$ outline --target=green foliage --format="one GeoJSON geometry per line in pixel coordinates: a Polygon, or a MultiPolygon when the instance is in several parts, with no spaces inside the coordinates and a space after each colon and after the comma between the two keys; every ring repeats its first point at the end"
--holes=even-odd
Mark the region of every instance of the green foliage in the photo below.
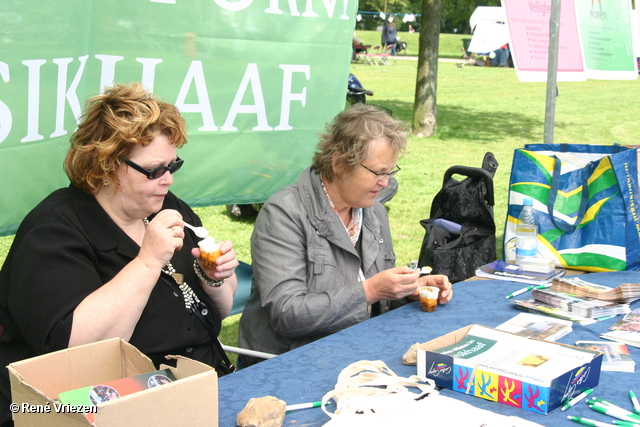
{"type": "Polygon", "coordinates": [[[441,33],[450,33],[471,34],[472,30],[470,27],[469,20],[472,14],[478,6],[500,6],[500,0],[459,0],[455,1],[442,1],[441,28],[441,33]]]}
{"type": "MultiPolygon", "coordinates": [[[[500,0],[460,0],[450,1],[442,0],[441,23],[441,33],[471,34],[471,30],[469,20],[476,7],[481,6],[500,6],[500,0]]],[[[386,11],[387,14],[399,14],[400,19],[394,20],[399,31],[408,31],[408,23],[403,23],[401,17],[405,14],[409,14],[422,15],[422,0],[360,0],[358,11],[373,12],[382,12],[386,11]]],[[[359,30],[375,30],[377,26],[382,25],[382,20],[376,15],[362,14],[364,19],[355,27],[359,30]]],[[[421,16],[417,16],[417,21],[412,23],[413,27],[418,30],[421,26],[421,16]]]]}

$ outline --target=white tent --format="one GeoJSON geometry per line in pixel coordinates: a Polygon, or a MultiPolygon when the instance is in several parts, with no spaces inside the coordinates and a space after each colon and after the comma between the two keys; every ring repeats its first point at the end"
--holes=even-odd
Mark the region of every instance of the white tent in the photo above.
{"type": "Polygon", "coordinates": [[[473,34],[471,42],[467,51],[478,53],[488,53],[500,48],[505,44],[509,43],[510,39],[506,23],[506,13],[502,7],[481,6],[476,8],[470,19],[470,23],[473,34]]]}

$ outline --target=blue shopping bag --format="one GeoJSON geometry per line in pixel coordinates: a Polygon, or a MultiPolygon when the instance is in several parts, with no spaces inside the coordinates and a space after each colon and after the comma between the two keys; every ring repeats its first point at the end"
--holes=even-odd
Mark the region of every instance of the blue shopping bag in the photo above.
{"type": "Polygon", "coordinates": [[[530,144],[521,149],[515,149],[509,187],[509,202],[503,242],[504,256],[507,261],[515,260],[515,241],[517,220],[525,197],[533,198],[538,222],[538,256],[555,260],[557,266],[590,271],[640,270],[640,215],[638,201],[638,152],[636,148],[614,145],[560,144],[530,144]]]}

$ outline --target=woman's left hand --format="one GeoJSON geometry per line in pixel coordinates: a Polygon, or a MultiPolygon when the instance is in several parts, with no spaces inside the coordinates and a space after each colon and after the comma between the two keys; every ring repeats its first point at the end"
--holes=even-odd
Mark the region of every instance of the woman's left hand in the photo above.
{"type": "Polygon", "coordinates": [[[193,248],[191,252],[205,272],[210,279],[217,280],[229,279],[234,273],[239,264],[233,245],[232,241],[224,241],[221,247],[222,255],[216,259],[215,263],[216,265],[215,269],[205,270],[202,263],[200,251],[198,247],[193,248]]]}
{"type": "Polygon", "coordinates": [[[420,278],[420,286],[431,286],[438,287],[440,290],[438,299],[440,304],[445,304],[451,300],[453,293],[452,285],[446,275],[427,275],[420,278]]]}

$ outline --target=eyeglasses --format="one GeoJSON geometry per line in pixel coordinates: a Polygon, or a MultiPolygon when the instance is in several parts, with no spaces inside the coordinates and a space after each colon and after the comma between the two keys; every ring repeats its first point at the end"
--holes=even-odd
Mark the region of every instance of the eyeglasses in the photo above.
{"type": "Polygon", "coordinates": [[[148,170],[138,165],[132,161],[127,159],[124,162],[136,170],[145,175],[148,179],[153,180],[161,178],[168,170],[172,174],[178,171],[182,166],[185,160],[178,158],[168,166],[161,166],[148,170]]]}
{"type": "Polygon", "coordinates": [[[397,174],[401,169],[400,167],[396,165],[396,169],[395,169],[388,173],[380,172],[376,172],[367,167],[361,163],[360,164],[360,165],[372,173],[379,179],[383,179],[389,177],[389,178],[397,174]]]}

